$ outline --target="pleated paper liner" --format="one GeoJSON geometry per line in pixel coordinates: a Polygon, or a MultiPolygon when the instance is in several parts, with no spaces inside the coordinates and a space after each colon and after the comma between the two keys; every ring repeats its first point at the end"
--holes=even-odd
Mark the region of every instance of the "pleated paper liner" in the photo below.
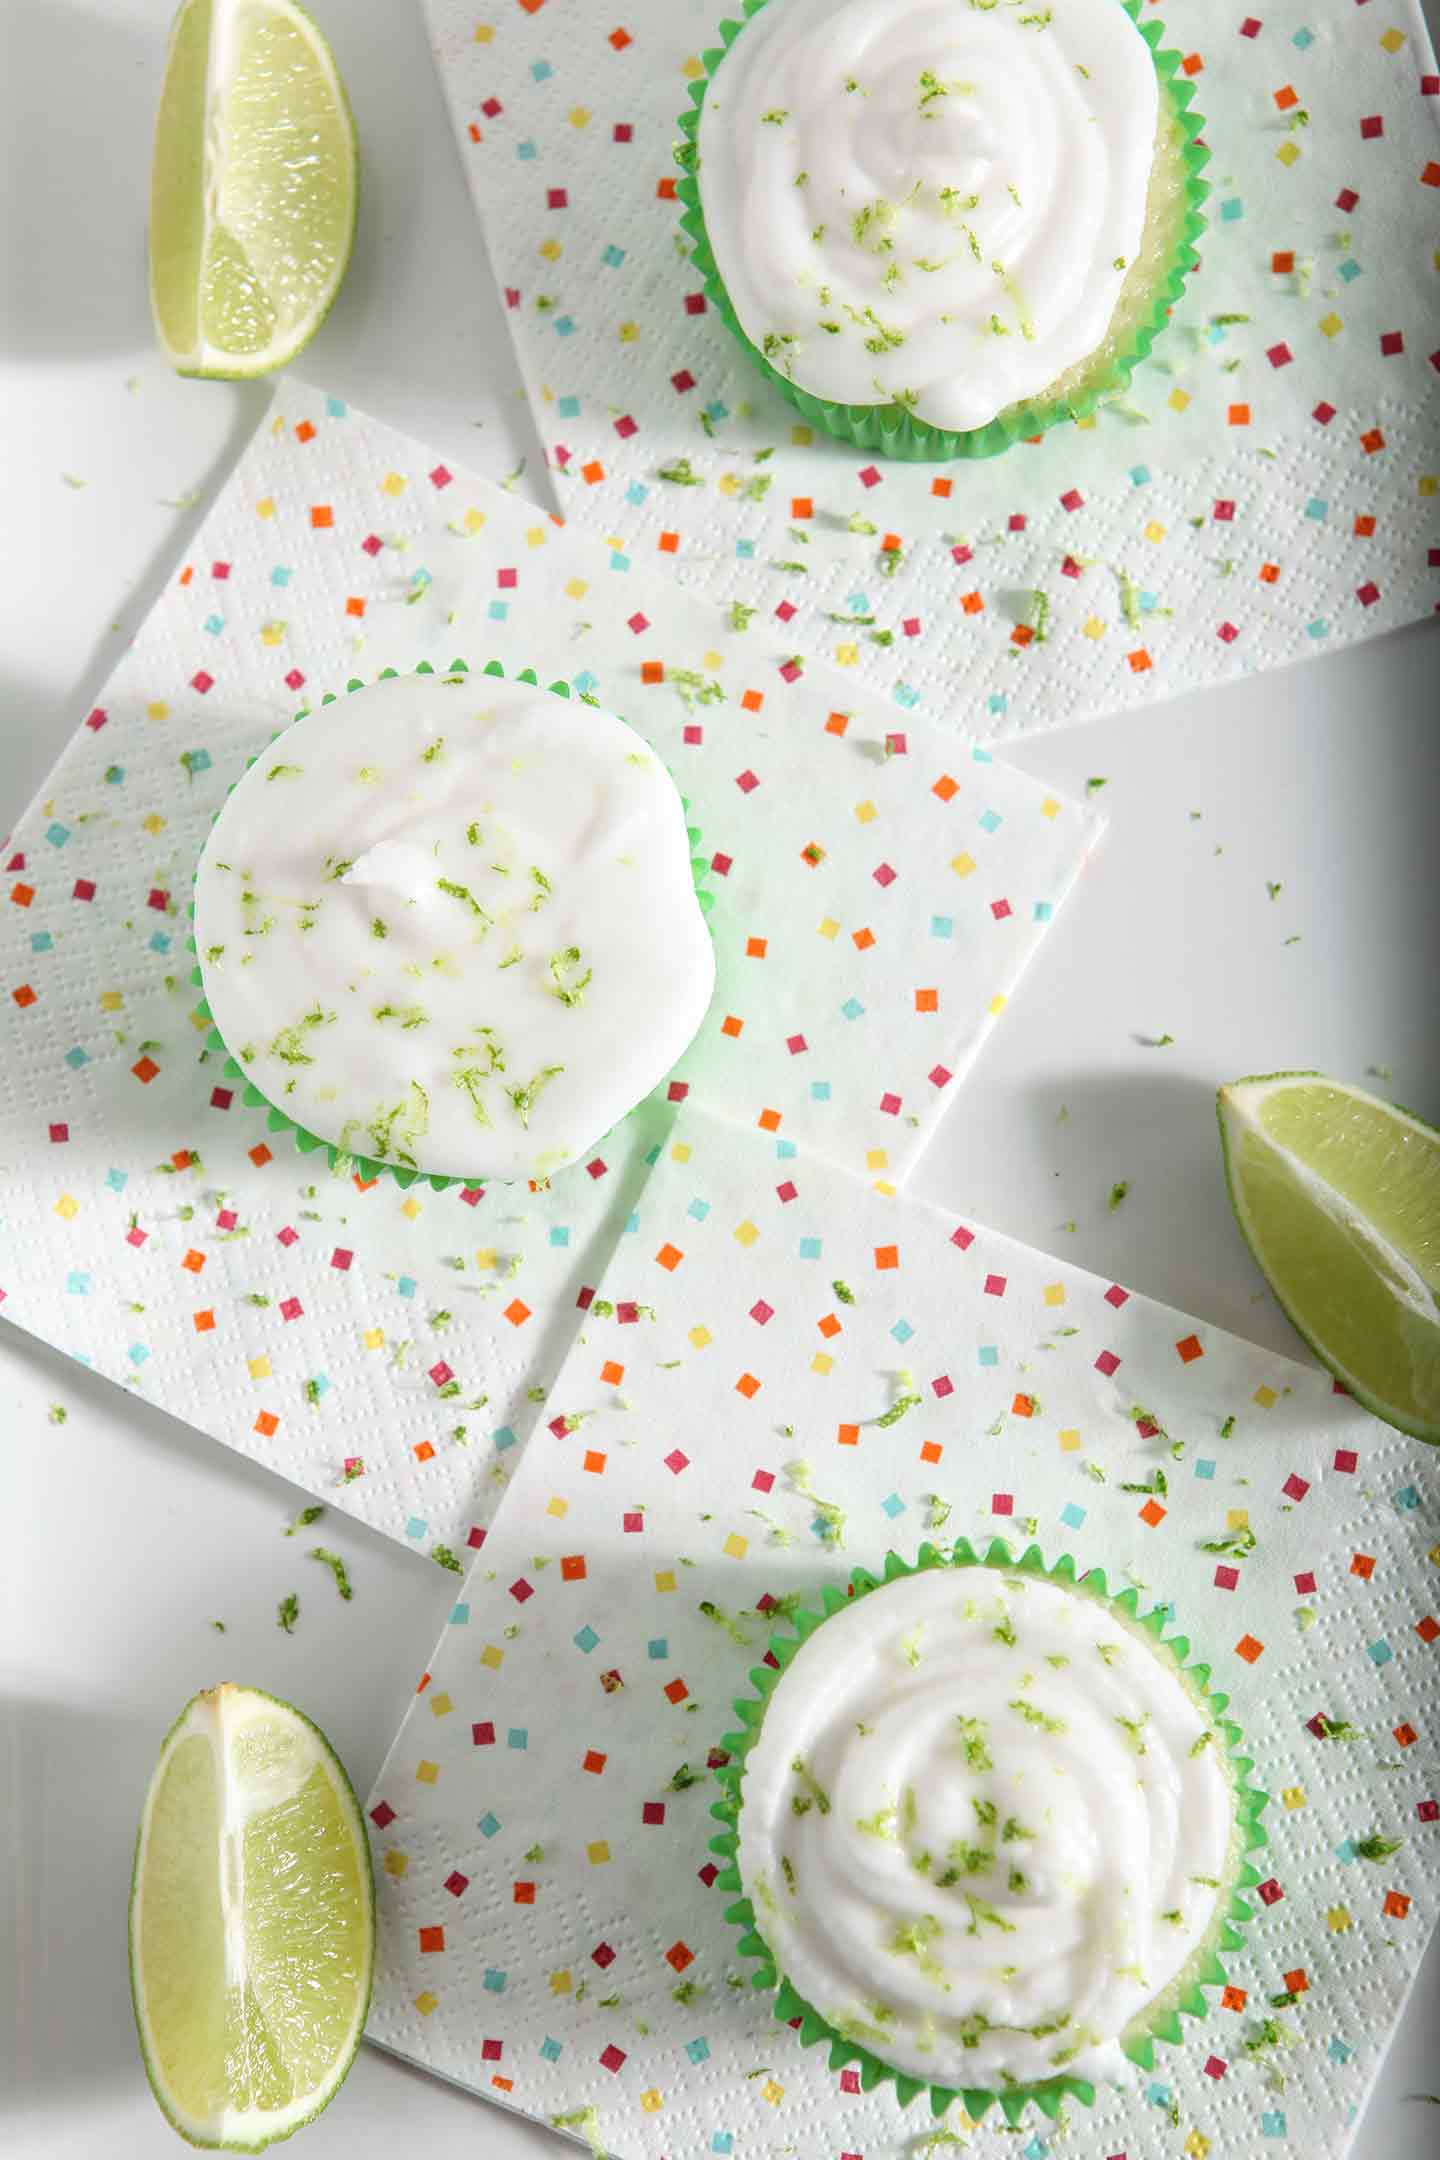
{"type": "Polygon", "coordinates": [[[982,1553],[963,1538],[945,1550],[923,1543],[913,1564],[890,1551],[878,1576],[861,1567],[851,1572],[848,1593],[829,1586],[821,1594],[819,1611],[800,1608],[767,1645],[777,1664],[757,1666],[748,1674],[754,1695],[735,1699],[739,1728],[720,1742],[730,1761],[715,1772],[727,1795],[710,1810],[725,1827],[709,1846],[724,1862],[717,1886],[736,1895],[724,1917],[740,1931],[740,1950],[757,1963],[750,1985],[775,1991],[774,2018],[797,2025],[800,2045],[828,2044],[831,2070],[857,2065],[863,2091],[892,2080],[902,2107],[925,2093],[934,2117],[941,2118],[958,2101],[974,2123],[997,2105],[1012,2128],[1031,2104],[1052,2120],[1067,2098],[1090,2106],[1096,2088],[1088,2081],[1066,2075],[1001,2091],[934,2086],[900,2071],[863,2046],[840,2035],[784,1977],[764,1939],[738,1869],[739,1828],[747,1754],[761,1731],[768,1698],[801,1645],[827,1619],[855,1600],[900,1578],[931,1569],[989,1567],[1041,1577],[1109,1604],[1126,1625],[1148,1637],[1153,1651],[1163,1652],[1224,1742],[1234,1794],[1233,1875],[1206,1936],[1180,1977],[1122,2035],[1123,2052],[1138,2068],[1152,2070],[1156,2043],[1182,2044],[1182,2017],[1201,2019],[1209,2013],[1203,1989],[1227,1984],[1218,1952],[1236,1950],[1254,1908],[1239,1894],[1262,1879],[1244,1856],[1268,1842],[1259,1819],[1269,1797],[1252,1784],[1241,1728],[1222,1717],[1229,1697],[1211,1689],[1208,1665],[1188,1662],[1191,1645],[1184,1635],[1166,1636],[1163,1609],[1140,1616],[1134,1588],[1112,1595],[1101,1569],[1080,1574],[1067,1554],[1048,1567],[1037,1545],[1015,1558],[1002,1540],[992,1540],[982,1553]]]}
{"type": "MultiPolygon", "coordinates": [[[[983,428],[948,431],[917,419],[899,405],[849,404],[822,400],[787,378],[752,343],[741,326],[713,256],[704,218],[698,156],[699,127],[707,86],[747,24],[769,0],[742,0],[743,20],[723,19],[716,29],[720,44],[701,53],[705,75],[690,86],[691,107],[678,120],[685,140],[674,147],[681,173],[675,189],[683,208],[680,223],[693,242],[691,252],[706,295],[751,361],[803,418],[826,433],[889,459],[937,463],[990,457],[1065,422],[1087,418],[1103,402],[1123,392],[1165,328],[1188,275],[1200,262],[1194,245],[1206,225],[1201,206],[1211,190],[1200,175],[1211,154],[1199,139],[1205,122],[1192,108],[1194,92],[1177,51],[1160,48],[1165,29],[1157,19],[1140,20],[1142,0],[1119,0],[1151,50],[1159,82],[1162,112],[1169,117],[1169,154],[1177,159],[1183,180],[1182,202],[1165,269],[1120,351],[1064,397],[1038,397],[1007,407],[983,428]]],[[[1118,314],[1131,288],[1128,279],[1116,308],[1118,314]]],[[[1132,278],[1149,275],[1138,262],[1132,278]]]]}
{"type": "MultiPolygon", "coordinates": [[[[204,1039],[206,1048],[222,1054],[224,1075],[239,1082],[244,1105],[264,1110],[269,1131],[290,1134],[302,1155],[323,1150],[331,1168],[373,1181],[385,1174],[403,1188],[426,1182],[436,1191],[504,1182],[491,1176],[429,1173],[346,1151],[299,1123],[264,1094],[235,1057],[220,1032],[204,994],[204,979],[192,929],[186,940],[195,962],[189,979],[202,993],[194,1018],[209,1025],[204,1039]]],[[[701,830],[687,821],[691,873],[697,900],[707,923],[716,898],[705,883],[710,867],[700,852],[701,830]]],[[[441,673],[441,680],[454,680],[471,674],[468,662],[456,658],[441,673]]],[[[556,680],[544,686],[549,693],[568,701],[576,695],[568,681],[556,680]]],[[[489,660],[479,672],[484,676],[504,679],[507,671],[498,660],[489,660]]],[[[539,688],[536,671],[525,668],[510,679],[539,688]]],[[[350,678],[344,692],[350,694],[367,687],[362,678],[350,678]]],[[[418,675],[435,675],[437,670],[424,660],[412,671],[418,675]]],[[[314,706],[303,707],[293,715],[291,724],[308,716],[314,706]]],[[[386,667],[375,680],[395,679],[398,670],[386,667]]],[[[329,691],[319,699],[322,706],[337,702],[337,694],[329,691]]],[[[266,752],[286,731],[280,728],[266,746],[266,752]]],[[[245,763],[247,772],[264,752],[258,752],[245,763]]],[[[193,882],[188,914],[193,927],[193,882]]],[[[682,809],[689,815],[689,801],[681,794],[682,809]]],[[[597,1137],[598,1145],[618,1126],[597,1137]]],[[[227,790],[226,801],[238,781],[227,790]]]]}

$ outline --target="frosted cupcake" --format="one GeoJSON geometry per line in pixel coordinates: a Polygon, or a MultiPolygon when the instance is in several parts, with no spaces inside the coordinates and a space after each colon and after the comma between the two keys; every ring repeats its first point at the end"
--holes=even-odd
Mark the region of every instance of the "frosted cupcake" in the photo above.
{"type": "Polygon", "coordinates": [[[862,1574],[850,1603],[832,1594],[824,1624],[802,1614],[801,1638],[774,1642],[782,1669],[741,1747],[727,1841],[746,1901],[730,1915],[754,1926],[746,1945],[783,1984],[776,2015],[803,2018],[802,2032],[900,2079],[903,2098],[928,2085],[942,2108],[959,2092],[976,2113],[997,2093],[1057,2100],[1123,2074],[1127,2056],[1145,2061],[1151,2036],[1179,2038],[1177,2011],[1204,2012],[1199,1983],[1224,1979],[1214,1951],[1233,1944],[1246,1846],[1264,1841],[1253,1820],[1265,1801],[1248,1787],[1202,1670],[1184,1673],[1179,1657],[1133,1620],[1133,1606],[1046,1576],[1034,1554],[1021,1565],[978,1564],[945,1564],[931,1551],[913,1573],[892,1558],[883,1588],[862,1574]]]}
{"type": "Polygon", "coordinates": [[[410,1176],[542,1180],[578,1159],[666,1075],[698,1032],[715,978],[682,801],[663,763],[622,719],[525,677],[506,682],[496,673],[393,676],[299,716],[232,790],[207,839],[194,882],[194,940],[205,1003],[219,1040],[253,1091],[308,1143],[410,1176]]]}
{"type": "Polygon", "coordinates": [[[933,459],[991,454],[1118,391],[1154,341],[1195,257],[1205,155],[1177,54],[1157,52],[1160,25],[1137,26],[1137,0],[799,0],[745,0],[746,25],[725,23],[682,126],[695,146],[679,188],[707,287],[731,329],[794,405],[828,431],[895,456],[933,459]]]}

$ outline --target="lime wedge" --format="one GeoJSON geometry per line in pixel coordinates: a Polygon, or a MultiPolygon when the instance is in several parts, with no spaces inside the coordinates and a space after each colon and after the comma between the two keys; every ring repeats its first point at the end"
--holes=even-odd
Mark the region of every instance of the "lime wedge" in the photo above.
{"type": "Polygon", "coordinates": [[[1240,1080],[1218,1091],[1220,1132],[1230,1196],[1241,1230],[1278,1301],[1317,1356],[1365,1407],[1392,1426],[1440,1445],[1440,1132],[1407,1112],[1351,1086],[1310,1073],[1282,1073],[1240,1080]]]}
{"type": "Polygon", "coordinates": [[[130,1905],[130,1971],[140,2046],[155,2097],[173,2127],[194,2146],[256,2152],[318,2115],[341,2085],[356,2051],[369,2004],[374,1956],[373,1884],[365,1829],[347,1775],[323,1735],[299,1711],[261,1692],[226,1684],[193,1697],[168,1734],[147,1794],[137,1842],[130,1905]]]}
{"type": "Polygon", "coordinates": [[[358,168],[353,124],[340,75],[323,36],[294,0],[184,0],[172,29],[154,146],[150,228],[150,284],[153,315],[161,342],[180,374],[227,377],[254,376],[285,365],[305,346],[329,309],[349,263],[358,199],[358,168]]]}

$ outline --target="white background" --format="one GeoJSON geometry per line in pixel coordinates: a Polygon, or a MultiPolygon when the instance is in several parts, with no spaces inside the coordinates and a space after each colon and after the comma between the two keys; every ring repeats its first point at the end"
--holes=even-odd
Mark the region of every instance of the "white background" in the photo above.
{"type": "MultiPolygon", "coordinates": [[[[1258,1340],[1299,1353],[1236,1234],[1223,1193],[1212,1112],[1215,1084],[1244,1073],[1310,1065],[1374,1085],[1440,1122],[1436,867],[1440,811],[1435,634],[1423,627],[1234,687],[1033,742],[1014,761],[1074,793],[1102,775],[1111,832],[916,1177],[916,1190],[1258,1340]],[[1111,1214],[1105,1196],[1123,1178],[1130,1196],[1111,1214]]],[[[0,1330],[0,2145],[9,2160],[165,2160],[177,2147],[151,2103],[135,2051],[124,1968],[125,1905],[133,1828],[161,1734],[191,1692],[230,1675],[299,1701],[331,1735],[363,1796],[453,1598],[453,1580],[362,1528],[332,1516],[325,1531],[349,1559],[357,1595],[346,1607],[279,1533],[305,1496],[15,1332],[0,1330]],[[276,1630],[275,1602],[294,1587],[304,1599],[296,1636],[276,1630]]],[[[177,382],[153,353],[143,282],[148,151],[169,7],[146,0],[0,0],[0,827],[20,812],[89,705],[265,405],[266,388],[177,382]]],[[[346,288],[303,364],[309,378],[500,479],[526,458],[530,485],[542,469],[419,23],[410,0],[315,0],[350,88],[366,165],[359,241],[346,288]]],[[[485,2154],[501,2160],[561,2150],[552,2138],[365,2049],[334,2109],[305,2135],[308,2160],[485,2154]]],[[[1380,2160],[1438,2160],[1440,2111],[1408,2097],[1440,2085],[1440,1958],[1435,1944],[1355,2148],[1380,2160]]],[[[1084,2149],[1083,2116],[1059,2150],[1084,2149]]]]}

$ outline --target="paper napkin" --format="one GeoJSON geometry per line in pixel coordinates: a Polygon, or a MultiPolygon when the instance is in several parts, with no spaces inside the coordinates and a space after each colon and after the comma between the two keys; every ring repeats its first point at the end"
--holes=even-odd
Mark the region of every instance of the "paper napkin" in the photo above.
{"type": "Polygon", "coordinates": [[[647,1162],[686,1092],[787,1150],[801,1140],[892,1185],[905,1176],[1072,882],[1099,825],[1036,781],[896,719],[872,694],[849,695],[827,669],[769,669],[738,620],[667,578],[663,547],[634,560],[296,381],[288,382],[127,657],[7,848],[1,912],[10,1048],[0,1092],[0,1144],[9,1174],[0,1252],[4,1314],[208,1431],[422,1549],[456,1549],[489,1517],[615,1242],[639,1233],[647,1162]],[[185,932],[191,870],[211,819],[244,764],[302,704],[385,667],[455,659],[567,677],[632,717],[676,773],[710,864],[720,983],[705,1031],[668,1088],[548,1191],[358,1187],[268,1128],[202,1041],[185,932]]]}
{"type": "Polygon", "coordinates": [[[1230,1701],[1271,1802],[1253,1923],[1206,2020],[1060,2135],[1036,2116],[1017,2139],[987,2125],[969,2142],[982,2154],[1084,2150],[1118,2157],[1293,2154],[1339,2160],[1432,1926],[1440,1872],[1434,1745],[1440,1712],[1439,1551],[1426,1450],[1362,1415],[1324,1376],[994,1234],[731,1134],[698,1114],[682,1114],[649,1186],[644,1234],[621,1271],[656,1317],[626,1339],[589,1325],[577,1337],[500,1517],[476,1561],[368,1805],[381,1895],[381,1956],[371,2035],[424,2065],[630,2160],[798,2150],[812,2160],[881,2160],[925,2153],[929,2120],[808,2050],[746,1988],[709,1852],[712,1759],[768,1634],[758,1601],[819,1587],[931,1537],[998,1535],[1142,1587],[1144,1608],[1163,1601],[1230,1701]]]}
{"type": "Polygon", "coordinates": [[[634,0],[615,17],[551,0],[424,0],[432,41],[562,508],[643,553],[668,529],[679,575],[697,590],[792,611],[767,648],[822,653],[908,714],[921,710],[982,742],[1052,726],[1285,663],[1430,613],[1440,598],[1440,446],[1433,262],[1440,74],[1415,0],[1378,7],[1217,9],[1207,0],[1164,0],[1160,12],[1206,120],[1212,192],[1201,270],[1126,400],[990,462],[922,468],[878,461],[799,426],[708,308],[679,227],[671,147],[723,15],[721,0],[634,0]]]}

